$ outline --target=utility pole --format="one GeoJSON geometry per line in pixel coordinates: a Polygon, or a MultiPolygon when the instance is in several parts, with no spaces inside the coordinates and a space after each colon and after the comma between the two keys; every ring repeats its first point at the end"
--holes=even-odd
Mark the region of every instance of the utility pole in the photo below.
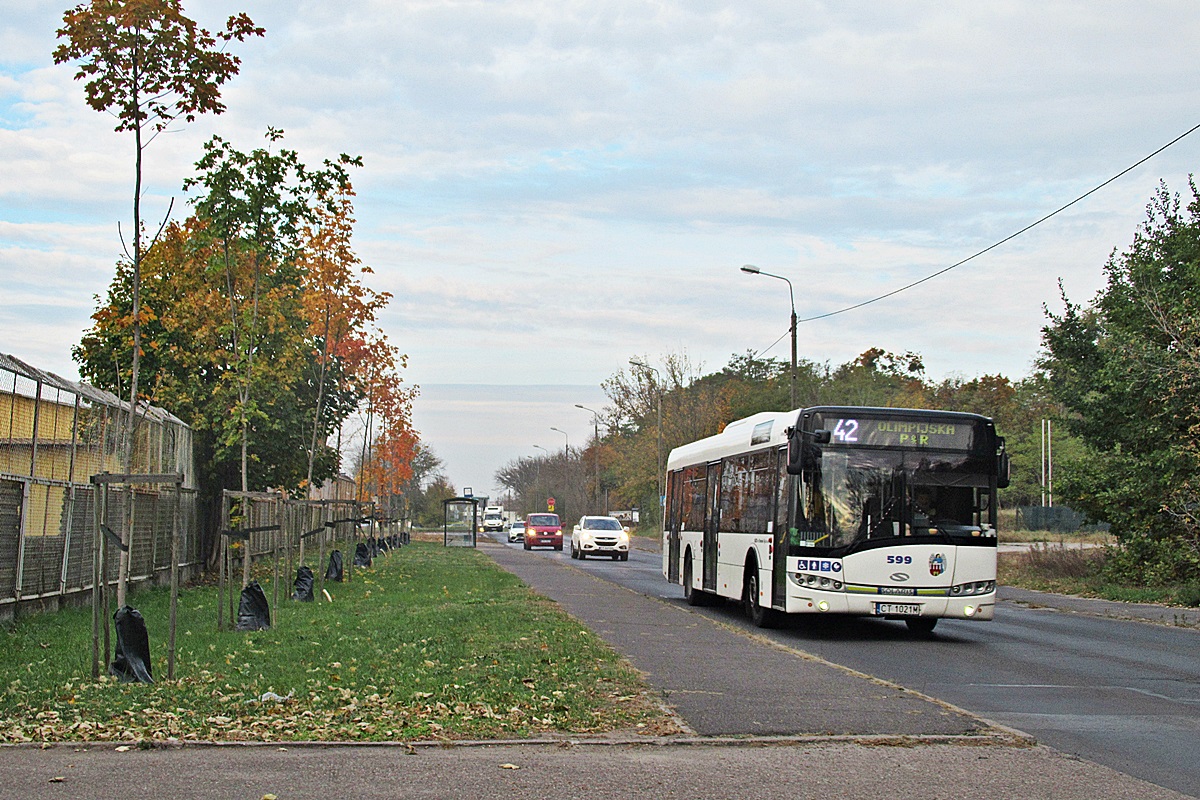
{"type": "MultiPolygon", "coordinates": [[[[601,490],[600,455],[599,451],[600,443],[598,430],[599,426],[599,414],[594,410],[580,404],[575,404],[576,407],[589,412],[593,415],[594,427],[594,438],[593,443],[596,484],[595,507],[599,507],[599,501],[601,490]]],[[[607,516],[607,508],[605,508],[605,513],[607,516]]]]}

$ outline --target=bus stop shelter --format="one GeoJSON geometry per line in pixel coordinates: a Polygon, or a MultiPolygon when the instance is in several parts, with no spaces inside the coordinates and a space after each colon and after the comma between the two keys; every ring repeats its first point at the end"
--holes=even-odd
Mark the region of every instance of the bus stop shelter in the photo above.
{"type": "Polygon", "coordinates": [[[443,532],[444,536],[444,546],[477,547],[477,533],[479,528],[478,499],[471,497],[455,497],[443,500],[444,516],[443,532]]]}

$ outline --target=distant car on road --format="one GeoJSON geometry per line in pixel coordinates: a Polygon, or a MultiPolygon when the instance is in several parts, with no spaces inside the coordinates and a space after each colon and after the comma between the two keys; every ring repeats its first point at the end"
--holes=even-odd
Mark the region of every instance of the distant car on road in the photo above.
{"type": "Polygon", "coordinates": [[[615,560],[628,561],[630,541],[628,532],[615,517],[607,516],[585,516],[574,526],[571,537],[571,557],[575,559],[584,559],[589,555],[606,555],[615,560]]]}
{"type": "Polygon", "coordinates": [[[551,546],[560,552],[563,548],[563,537],[560,519],[556,513],[536,513],[527,515],[525,522],[524,549],[528,550],[535,546],[551,546]]]}
{"type": "Polygon", "coordinates": [[[524,540],[525,532],[525,523],[522,521],[515,521],[509,524],[507,535],[507,539],[510,543],[524,540]]]}

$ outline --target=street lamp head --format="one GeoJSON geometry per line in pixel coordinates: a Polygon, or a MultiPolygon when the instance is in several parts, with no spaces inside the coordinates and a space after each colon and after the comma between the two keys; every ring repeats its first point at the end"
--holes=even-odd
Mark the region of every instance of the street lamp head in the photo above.
{"type": "Polygon", "coordinates": [[[740,268],[741,271],[750,274],[760,274],[761,270],[757,267],[753,265],[747,264],[740,268]]]}

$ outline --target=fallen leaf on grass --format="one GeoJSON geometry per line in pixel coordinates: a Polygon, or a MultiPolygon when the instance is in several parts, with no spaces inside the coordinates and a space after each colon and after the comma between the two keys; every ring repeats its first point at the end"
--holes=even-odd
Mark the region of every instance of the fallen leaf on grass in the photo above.
{"type": "Polygon", "coordinates": [[[49,783],[60,783],[65,782],[65,777],[61,776],[56,776],[49,779],[49,783]]]}
{"type": "Polygon", "coordinates": [[[505,763],[500,765],[500,769],[516,770],[520,770],[520,766],[510,763],[505,763]]]}

